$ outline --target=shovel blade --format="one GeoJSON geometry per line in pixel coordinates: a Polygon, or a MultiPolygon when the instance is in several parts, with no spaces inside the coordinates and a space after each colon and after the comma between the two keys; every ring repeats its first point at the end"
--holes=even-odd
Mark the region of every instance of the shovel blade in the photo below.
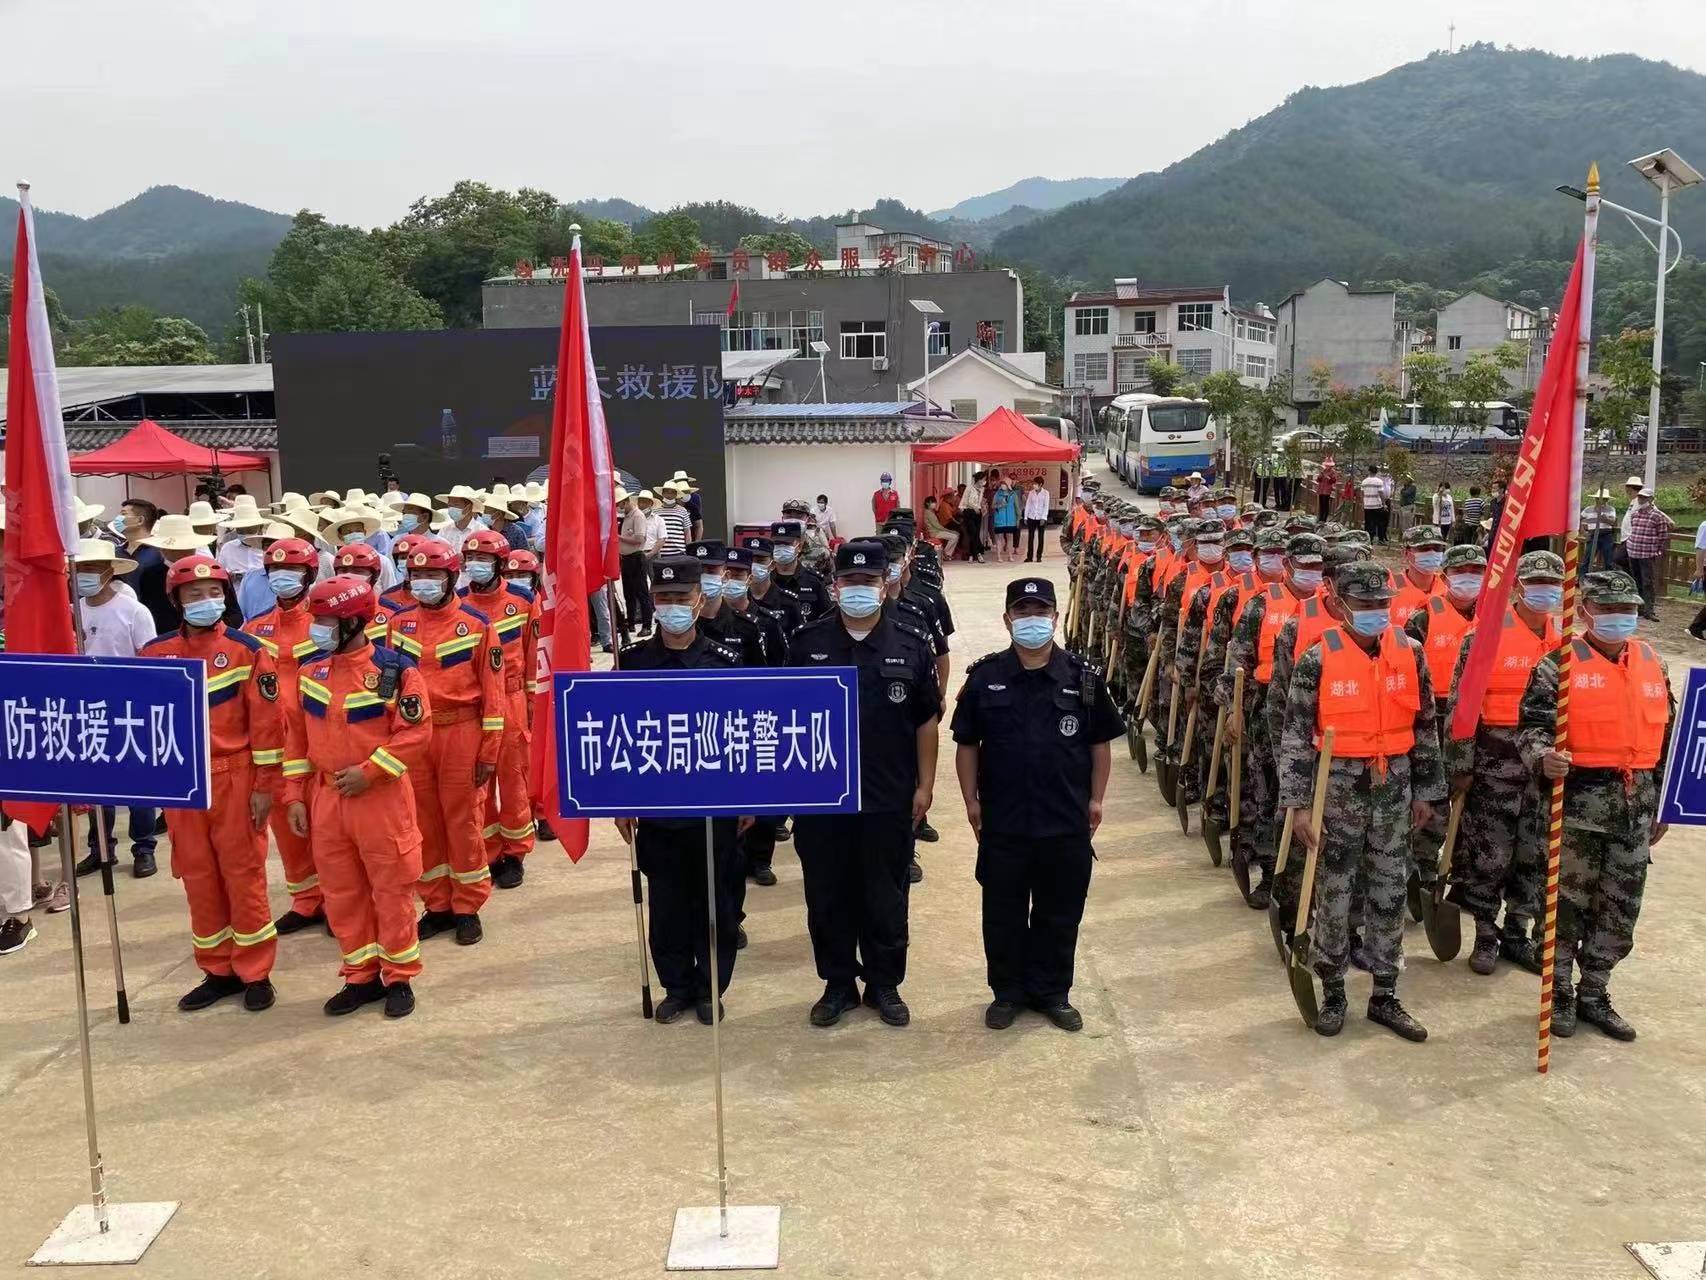
{"type": "Polygon", "coordinates": [[[1270,929],[1280,962],[1284,965],[1289,963],[1290,953],[1284,927],[1283,908],[1276,894],[1270,902],[1267,912],[1270,929]]]}
{"type": "Polygon", "coordinates": [[[1176,802],[1176,779],[1174,766],[1166,762],[1157,762],[1157,778],[1161,796],[1166,804],[1170,807],[1174,806],[1176,802]]]}
{"type": "Polygon", "coordinates": [[[1423,903],[1426,895],[1423,893],[1418,874],[1413,868],[1409,876],[1406,892],[1408,910],[1412,921],[1421,921],[1423,917],[1423,903]]]}
{"type": "Polygon", "coordinates": [[[1316,976],[1309,962],[1310,949],[1308,932],[1304,931],[1294,941],[1289,968],[1289,979],[1294,1000],[1306,1026],[1313,1030],[1319,1019],[1319,999],[1316,976]]]}
{"type": "Polygon", "coordinates": [[[1175,807],[1181,828],[1182,833],[1188,834],[1190,822],[1190,806],[1186,796],[1186,792],[1175,783],[1175,807]]]}
{"type": "Polygon", "coordinates": [[[1252,890],[1249,861],[1240,841],[1235,840],[1231,856],[1231,869],[1238,887],[1244,899],[1248,902],[1252,890]]]}
{"type": "Polygon", "coordinates": [[[1142,725],[1134,718],[1128,721],[1127,739],[1129,752],[1132,759],[1139,762],[1141,767],[1146,767],[1147,761],[1147,754],[1142,725]]]}
{"type": "Polygon", "coordinates": [[[1205,815],[1201,823],[1201,833],[1213,867],[1220,867],[1223,862],[1222,829],[1219,823],[1205,815]]]}
{"type": "Polygon", "coordinates": [[[1437,959],[1443,962],[1453,961],[1460,953],[1462,944],[1461,914],[1457,906],[1445,898],[1442,889],[1436,887],[1434,891],[1422,896],[1422,921],[1429,944],[1437,959]]]}

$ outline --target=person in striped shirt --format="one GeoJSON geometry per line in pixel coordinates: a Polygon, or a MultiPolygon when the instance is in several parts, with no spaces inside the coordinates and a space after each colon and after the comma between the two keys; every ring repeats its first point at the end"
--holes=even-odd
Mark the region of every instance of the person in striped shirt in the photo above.
{"type": "Polygon", "coordinates": [[[687,543],[692,540],[692,524],[690,512],[679,500],[679,490],[675,482],[667,481],[659,485],[658,492],[661,502],[656,513],[662,525],[662,533],[654,550],[657,556],[685,554],[687,543]]]}

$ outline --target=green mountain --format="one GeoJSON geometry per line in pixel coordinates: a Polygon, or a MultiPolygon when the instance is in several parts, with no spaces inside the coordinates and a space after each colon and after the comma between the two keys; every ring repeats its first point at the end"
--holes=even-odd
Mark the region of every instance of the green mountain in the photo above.
{"type": "Polygon", "coordinates": [[[655,215],[655,211],[621,198],[593,199],[569,202],[569,206],[575,208],[585,217],[612,220],[632,226],[645,222],[655,215]]]}
{"type": "Polygon", "coordinates": [[[965,199],[948,208],[935,211],[929,215],[936,220],[959,219],[969,221],[983,221],[1019,208],[1040,212],[1052,210],[1100,195],[1122,184],[1126,180],[1119,178],[1095,178],[1053,179],[1037,176],[1023,179],[997,191],[965,199]]]}
{"type": "MultiPolygon", "coordinates": [[[[1145,174],[1102,196],[1033,220],[995,238],[996,255],[1099,284],[1118,276],[1230,283],[1236,297],[1272,301],[1319,278],[1460,280],[1518,258],[1553,258],[1580,230],[1581,206],[1553,192],[1558,184],[1582,185],[1589,160],[1598,160],[1608,198],[1656,213],[1656,194],[1622,162],[1671,144],[1686,153],[1706,132],[1706,76],[1625,54],[1583,60],[1476,44],[1453,54],[1438,53],[1353,86],[1300,89],[1274,110],[1160,172],[1145,174]]],[[[1672,217],[1687,246],[1706,244],[1706,191],[1675,197],[1672,217]]],[[[1606,238],[1633,239],[1619,219],[1608,217],[1606,238]]]]}

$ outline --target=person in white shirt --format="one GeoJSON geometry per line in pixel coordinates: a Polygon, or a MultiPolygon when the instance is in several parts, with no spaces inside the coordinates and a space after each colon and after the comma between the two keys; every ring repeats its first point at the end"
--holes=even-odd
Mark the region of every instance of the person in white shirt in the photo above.
{"type": "Polygon", "coordinates": [[[1369,534],[1372,540],[1384,543],[1386,539],[1385,526],[1388,513],[1386,483],[1378,473],[1377,465],[1370,463],[1365,477],[1361,483],[1363,518],[1363,527],[1369,534]]]}
{"type": "Polygon", "coordinates": [[[1630,476],[1625,483],[1628,504],[1620,521],[1617,541],[1619,545],[1627,542],[1631,529],[1631,524],[1640,491],[1645,485],[1644,478],[1637,476],[1630,476]]]}
{"type": "Polygon", "coordinates": [[[817,526],[823,533],[826,540],[833,540],[836,536],[836,517],[833,509],[826,494],[819,494],[816,499],[815,510],[815,517],[817,526]]]}
{"type": "Polygon", "coordinates": [[[1050,499],[1044,484],[1043,476],[1034,477],[1024,493],[1022,515],[1026,532],[1026,562],[1042,562],[1050,507],[1050,499]]]}
{"type": "Polygon", "coordinates": [[[1455,500],[1449,482],[1441,480],[1433,500],[1432,523],[1448,539],[1455,523],[1455,500]]]}
{"type": "Polygon", "coordinates": [[[1598,568],[1611,569],[1619,520],[1617,510],[1609,489],[1602,487],[1583,508],[1581,514],[1583,538],[1580,573],[1584,574],[1598,568]]]}

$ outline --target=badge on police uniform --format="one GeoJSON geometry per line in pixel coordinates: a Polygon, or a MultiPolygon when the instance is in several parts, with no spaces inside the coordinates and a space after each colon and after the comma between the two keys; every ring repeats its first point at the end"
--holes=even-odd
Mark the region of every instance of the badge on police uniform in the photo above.
{"type": "Polygon", "coordinates": [[[419,724],[423,717],[423,706],[419,695],[406,695],[399,700],[399,711],[402,719],[409,724],[419,724]]]}
{"type": "Polygon", "coordinates": [[[888,696],[890,701],[897,704],[904,703],[907,698],[907,688],[904,682],[894,682],[889,685],[888,696]]]}
{"type": "Polygon", "coordinates": [[[455,634],[459,637],[465,637],[469,630],[467,624],[463,622],[458,622],[455,629],[455,634]]]}
{"type": "Polygon", "coordinates": [[[507,603],[505,609],[507,616],[512,616],[516,614],[518,608],[512,603],[507,603]]]}
{"type": "Polygon", "coordinates": [[[489,651],[489,655],[490,664],[493,670],[499,672],[503,671],[503,656],[501,647],[497,646],[493,646],[489,651]]]}
{"type": "Polygon", "coordinates": [[[1078,733],[1080,726],[1079,718],[1072,714],[1065,714],[1059,722],[1059,731],[1063,737],[1072,737],[1078,733]]]}

